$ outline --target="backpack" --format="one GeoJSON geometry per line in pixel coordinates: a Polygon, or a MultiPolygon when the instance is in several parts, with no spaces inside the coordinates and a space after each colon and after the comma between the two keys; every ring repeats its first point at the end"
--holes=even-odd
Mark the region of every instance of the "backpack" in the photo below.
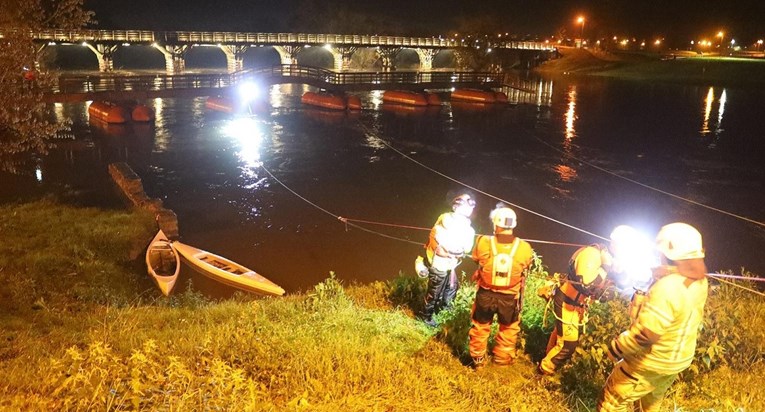
{"type": "Polygon", "coordinates": [[[493,259],[492,264],[491,285],[498,288],[508,288],[512,286],[511,282],[514,257],[520,243],[520,239],[516,237],[511,245],[513,245],[510,253],[498,253],[495,236],[491,236],[491,243],[493,259]]]}

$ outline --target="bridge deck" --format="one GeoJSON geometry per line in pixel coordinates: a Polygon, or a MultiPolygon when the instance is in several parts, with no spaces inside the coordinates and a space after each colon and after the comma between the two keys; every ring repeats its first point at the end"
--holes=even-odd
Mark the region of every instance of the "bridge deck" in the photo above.
{"type": "MultiPolygon", "coordinates": [[[[456,48],[470,45],[454,38],[396,36],[351,34],[271,33],[182,31],[109,30],[74,30],[46,29],[31,32],[32,37],[41,42],[79,43],[83,42],[106,43],[160,43],[172,45],[215,44],[238,45],[327,45],[367,47],[386,46],[436,48],[456,48]]],[[[491,48],[550,51],[554,50],[555,46],[546,42],[528,41],[507,41],[498,39],[491,42],[491,48]]],[[[4,35],[0,31],[0,39],[4,35]]]]}

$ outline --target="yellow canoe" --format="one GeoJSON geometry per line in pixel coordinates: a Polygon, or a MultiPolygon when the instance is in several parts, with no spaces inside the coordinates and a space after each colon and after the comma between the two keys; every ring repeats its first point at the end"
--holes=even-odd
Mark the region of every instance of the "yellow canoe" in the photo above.
{"type": "Polygon", "coordinates": [[[159,230],[147,248],[146,257],[146,262],[149,275],[152,277],[164,295],[168,296],[176,283],[180,269],[180,259],[173,246],[162,230],[159,230]]]}
{"type": "Polygon", "coordinates": [[[243,290],[256,293],[281,296],[285,293],[284,289],[254,271],[228,259],[194,247],[175,241],[173,246],[187,262],[205,276],[233,287],[243,290]]]}

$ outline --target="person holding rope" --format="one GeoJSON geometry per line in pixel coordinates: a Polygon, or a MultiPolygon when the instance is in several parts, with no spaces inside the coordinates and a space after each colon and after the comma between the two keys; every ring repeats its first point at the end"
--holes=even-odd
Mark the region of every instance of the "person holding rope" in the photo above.
{"type": "Polygon", "coordinates": [[[650,412],[659,410],[666,392],[679,374],[690,366],[695,354],[698,332],[703,320],[703,313],[708,291],[707,271],[704,261],[705,254],[702,244],[702,235],[693,227],[684,223],[673,223],[662,227],[656,238],[657,248],[661,255],[661,265],[653,270],[653,282],[641,302],[633,298],[631,314],[633,318],[631,326],[612,341],[606,354],[616,363],[598,402],[597,410],[601,412],[624,411],[631,410],[632,402],[639,402],[641,411],[650,412]]]}
{"type": "Polygon", "coordinates": [[[456,295],[458,287],[458,280],[455,270],[464,255],[472,250],[475,234],[470,218],[476,203],[472,196],[467,193],[463,193],[451,199],[452,212],[441,214],[430,232],[428,242],[425,247],[426,251],[424,262],[420,263],[418,258],[416,265],[420,267],[418,274],[428,276],[428,284],[423,309],[419,317],[430,326],[437,326],[432,316],[440,310],[450,306],[456,295]]]}
{"type": "Polygon", "coordinates": [[[494,228],[492,236],[479,236],[471,258],[478,263],[479,267],[473,276],[478,285],[477,291],[471,314],[471,328],[469,332],[469,350],[475,369],[481,369],[486,363],[487,344],[495,314],[499,324],[499,330],[496,336],[493,351],[493,363],[504,366],[512,364],[517,357],[517,339],[520,329],[520,316],[525,283],[525,272],[532,262],[533,251],[529,243],[515,236],[513,231],[517,224],[516,212],[500,203],[489,215],[494,228]]]}
{"type": "Polygon", "coordinates": [[[593,299],[599,299],[613,282],[607,279],[610,273],[620,273],[624,269],[614,260],[614,255],[628,255],[624,250],[632,245],[637,233],[632,227],[620,225],[611,233],[609,246],[601,244],[595,244],[582,247],[575,252],[570,260],[568,271],[560,280],[560,284],[550,295],[542,296],[552,300],[555,326],[548,342],[546,355],[539,364],[538,372],[545,375],[552,375],[573,356],[578,345],[580,335],[587,321],[589,305],[593,299]]]}

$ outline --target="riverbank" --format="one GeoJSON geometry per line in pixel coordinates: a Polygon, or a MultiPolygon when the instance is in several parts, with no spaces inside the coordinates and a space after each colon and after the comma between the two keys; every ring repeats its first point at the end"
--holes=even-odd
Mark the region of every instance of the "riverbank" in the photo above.
{"type": "MultiPolygon", "coordinates": [[[[515,411],[590,410],[611,366],[603,351],[603,344],[626,326],[626,301],[619,299],[596,305],[581,349],[559,379],[542,379],[533,372],[544,348],[549,327],[542,327],[543,302],[529,292],[524,306],[523,355],[514,366],[503,368],[490,366],[478,373],[467,367],[466,343],[473,288],[464,281],[453,310],[439,314],[440,327],[432,330],[413,318],[424,293],[424,280],[406,275],[366,285],[344,285],[332,275],[306,293],[263,299],[244,294],[225,301],[211,301],[192,291],[164,299],[146,274],[139,251],[147,244],[154,231],[152,217],[143,213],[76,208],[47,201],[0,207],[0,279],[3,283],[0,322],[3,338],[0,345],[0,410],[176,409],[279,410],[303,408],[309,410],[511,410],[515,411]]],[[[765,394],[747,388],[765,379],[762,367],[765,331],[758,327],[765,315],[765,303],[756,296],[723,285],[712,292],[707,307],[707,320],[693,368],[681,376],[666,404],[682,409],[765,410],[765,394]]],[[[545,273],[538,260],[527,290],[533,291],[545,273]]]]}
{"type": "Polygon", "coordinates": [[[660,55],[644,54],[629,54],[611,53],[593,50],[570,48],[560,48],[561,58],[547,62],[536,69],[540,74],[589,75],[628,79],[710,85],[753,87],[765,86],[765,59],[709,57],[686,54],[670,55],[661,60],[660,55]]]}

